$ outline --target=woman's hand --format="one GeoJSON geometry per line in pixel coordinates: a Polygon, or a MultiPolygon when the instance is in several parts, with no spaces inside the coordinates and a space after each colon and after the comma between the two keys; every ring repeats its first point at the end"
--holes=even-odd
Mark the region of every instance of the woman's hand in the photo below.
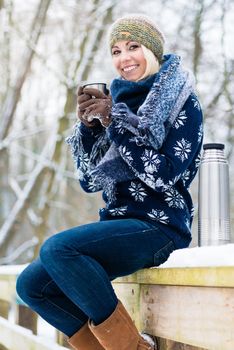
{"type": "Polygon", "coordinates": [[[90,88],[84,88],[83,90],[84,96],[90,96],[94,97],[88,99],[87,97],[83,98],[81,102],[79,107],[80,109],[85,111],[83,116],[87,121],[91,117],[93,121],[97,121],[100,120],[101,124],[105,127],[108,127],[111,122],[110,113],[111,115],[112,100],[110,95],[106,95],[100,91],[96,89],[90,88]]]}
{"type": "Polygon", "coordinates": [[[83,108],[83,103],[88,101],[92,99],[92,95],[90,95],[86,93],[84,93],[84,90],[82,86],[81,85],[78,89],[77,96],[77,116],[78,118],[86,127],[91,128],[95,127],[99,125],[100,125],[100,121],[97,119],[93,119],[92,121],[88,121],[87,118],[87,114],[85,108],[83,108]]]}

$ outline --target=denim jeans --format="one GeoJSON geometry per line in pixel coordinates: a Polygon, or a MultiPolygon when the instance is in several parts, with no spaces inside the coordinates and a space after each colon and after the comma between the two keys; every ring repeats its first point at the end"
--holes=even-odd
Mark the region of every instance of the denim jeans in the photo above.
{"type": "Polygon", "coordinates": [[[21,273],[17,281],[17,292],[24,302],[49,323],[70,337],[77,331],[90,319],[96,324],[103,322],[115,310],[118,300],[110,281],[118,277],[130,274],[140,269],[159,265],[164,262],[175,248],[174,242],[157,227],[147,222],[136,219],[117,219],[92,223],[73,228],[54,235],[45,241],[40,250],[40,256],[21,273]]]}

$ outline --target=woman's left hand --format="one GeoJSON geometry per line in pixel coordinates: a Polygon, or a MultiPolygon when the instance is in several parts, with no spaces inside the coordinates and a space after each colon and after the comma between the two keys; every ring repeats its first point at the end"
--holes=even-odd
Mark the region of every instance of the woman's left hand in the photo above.
{"type": "Polygon", "coordinates": [[[111,122],[111,116],[112,100],[110,95],[106,95],[102,92],[96,89],[90,88],[84,88],[84,93],[92,96],[95,97],[91,99],[82,103],[81,103],[80,107],[81,109],[85,109],[84,118],[87,118],[86,119],[91,116],[99,119],[101,123],[104,127],[108,127],[111,122]]]}

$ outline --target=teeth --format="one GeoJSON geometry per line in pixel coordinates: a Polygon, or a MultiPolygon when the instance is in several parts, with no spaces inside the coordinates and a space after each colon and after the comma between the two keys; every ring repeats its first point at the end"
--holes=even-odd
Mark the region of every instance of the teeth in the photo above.
{"type": "Polygon", "coordinates": [[[138,66],[132,66],[128,67],[122,69],[125,71],[130,71],[136,68],[138,66]]]}

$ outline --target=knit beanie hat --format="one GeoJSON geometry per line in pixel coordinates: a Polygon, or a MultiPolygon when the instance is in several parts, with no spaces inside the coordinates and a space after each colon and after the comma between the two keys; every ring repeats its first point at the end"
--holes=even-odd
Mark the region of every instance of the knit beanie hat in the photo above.
{"type": "Polygon", "coordinates": [[[163,34],[150,18],[148,16],[136,14],[131,14],[118,19],[114,22],[110,28],[109,33],[109,41],[111,49],[115,43],[122,40],[126,40],[135,41],[143,45],[147,48],[152,51],[157,58],[160,63],[162,62],[163,53],[163,49],[165,40],[163,34]]]}

